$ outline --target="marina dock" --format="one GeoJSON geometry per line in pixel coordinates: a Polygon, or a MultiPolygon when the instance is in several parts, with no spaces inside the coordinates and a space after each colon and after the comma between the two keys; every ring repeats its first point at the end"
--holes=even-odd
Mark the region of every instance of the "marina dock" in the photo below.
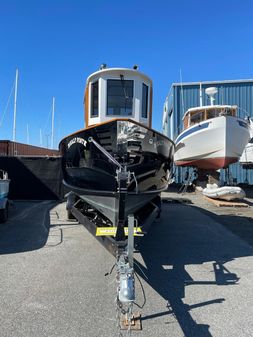
{"type": "MultiPolygon", "coordinates": [[[[132,331],[134,337],[196,336],[200,337],[215,336],[252,336],[253,294],[252,290],[253,278],[252,268],[253,262],[253,214],[252,207],[253,199],[247,198],[249,208],[220,208],[210,203],[199,194],[187,193],[182,196],[175,193],[163,193],[163,200],[161,218],[154,223],[135,254],[137,275],[136,282],[136,301],[141,308],[134,306],[134,311],[141,311],[143,331],[132,331]]],[[[54,201],[28,202],[14,201],[8,221],[0,227],[0,266],[1,280],[0,313],[1,337],[56,336],[62,337],[105,336],[117,336],[116,316],[114,299],[116,295],[115,272],[108,275],[116,259],[104,249],[86,229],[75,221],[67,220],[65,204],[54,201]]]]}

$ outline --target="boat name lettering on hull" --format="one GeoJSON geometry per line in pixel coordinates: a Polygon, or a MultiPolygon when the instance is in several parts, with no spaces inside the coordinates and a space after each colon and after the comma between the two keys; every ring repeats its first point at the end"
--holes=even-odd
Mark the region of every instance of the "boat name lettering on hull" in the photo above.
{"type": "Polygon", "coordinates": [[[77,137],[73,138],[73,139],[69,141],[68,146],[67,144],[68,149],[74,144],[78,143],[83,145],[86,146],[87,142],[85,139],[78,137],[77,137]]]}

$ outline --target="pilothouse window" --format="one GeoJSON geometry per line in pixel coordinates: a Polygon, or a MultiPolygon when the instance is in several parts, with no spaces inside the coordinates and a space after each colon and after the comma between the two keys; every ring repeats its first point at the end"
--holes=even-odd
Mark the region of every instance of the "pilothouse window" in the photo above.
{"type": "Polygon", "coordinates": [[[107,115],[120,116],[132,116],[133,96],[133,80],[124,80],[123,75],[120,80],[107,80],[107,115]]]}
{"type": "Polygon", "coordinates": [[[143,83],[142,86],[142,118],[147,118],[148,102],[148,86],[143,83]]]}
{"type": "Polygon", "coordinates": [[[192,125],[202,122],[204,119],[204,115],[205,117],[204,111],[193,111],[195,112],[191,113],[190,125],[192,125]]]}
{"type": "Polygon", "coordinates": [[[98,101],[99,97],[98,92],[98,81],[97,81],[91,84],[91,117],[98,117],[98,101]]]}

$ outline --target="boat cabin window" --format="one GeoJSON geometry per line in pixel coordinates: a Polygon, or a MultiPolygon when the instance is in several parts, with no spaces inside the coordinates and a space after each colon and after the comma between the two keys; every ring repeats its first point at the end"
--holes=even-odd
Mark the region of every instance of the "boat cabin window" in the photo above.
{"type": "Polygon", "coordinates": [[[91,84],[91,117],[98,117],[98,98],[99,100],[98,93],[98,81],[97,81],[91,84]]]}
{"type": "Polygon", "coordinates": [[[223,110],[222,108],[221,114],[223,114],[231,116],[235,116],[236,112],[235,114],[235,109],[231,108],[224,108],[223,110]]]}
{"type": "Polygon", "coordinates": [[[218,117],[223,115],[234,116],[236,115],[236,110],[233,108],[228,107],[225,107],[221,108],[207,109],[207,119],[218,117]]]}
{"type": "Polygon", "coordinates": [[[142,118],[147,118],[148,110],[148,86],[143,83],[142,86],[142,115],[141,113],[142,118]]]}
{"type": "Polygon", "coordinates": [[[204,111],[198,111],[196,112],[192,112],[191,114],[190,121],[190,125],[193,125],[201,122],[205,119],[205,115],[204,111]]]}
{"type": "Polygon", "coordinates": [[[218,117],[221,111],[218,109],[208,109],[207,112],[207,119],[209,119],[213,118],[218,117]]]}
{"type": "Polygon", "coordinates": [[[107,80],[107,115],[114,116],[132,116],[133,98],[133,92],[134,80],[126,80],[125,81],[123,77],[119,80],[107,80]]]}

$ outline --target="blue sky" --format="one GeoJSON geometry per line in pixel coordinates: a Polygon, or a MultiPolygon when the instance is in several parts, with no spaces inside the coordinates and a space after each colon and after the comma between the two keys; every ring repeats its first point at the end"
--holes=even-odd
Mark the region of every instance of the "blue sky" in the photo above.
{"type": "MultiPolygon", "coordinates": [[[[102,62],[112,67],[131,67],[135,64],[139,64],[139,70],[152,77],[154,86],[153,115],[153,128],[161,130],[163,104],[172,82],[180,82],[180,67],[183,81],[196,81],[253,78],[253,2],[244,0],[182,1],[109,0],[105,1],[51,0],[0,0],[0,121],[12,87],[17,66],[20,72],[17,108],[17,141],[26,142],[26,125],[29,124],[30,143],[38,145],[40,140],[39,133],[41,127],[43,134],[43,146],[50,144],[50,114],[53,96],[56,96],[55,139],[55,148],[63,136],[83,127],[84,123],[83,112],[83,99],[84,87],[87,76],[98,69],[102,62]]],[[[0,128],[0,139],[12,139],[13,97],[0,128]]]]}

